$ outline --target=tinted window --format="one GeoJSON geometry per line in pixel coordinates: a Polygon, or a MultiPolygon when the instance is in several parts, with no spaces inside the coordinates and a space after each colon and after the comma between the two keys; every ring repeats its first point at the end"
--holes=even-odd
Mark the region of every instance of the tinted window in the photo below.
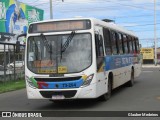
{"type": "Polygon", "coordinates": [[[101,34],[100,36],[96,34],[95,36],[96,48],[96,53],[97,57],[103,57],[104,56],[103,47],[103,40],[101,34]]]}
{"type": "Polygon", "coordinates": [[[128,49],[127,36],[125,35],[123,35],[123,39],[124,51],[126,53],[128,53],[128,49]]]}
{"type": "Polygon", "coordinates": [[[111,55],[112,53],[112,49],[110,37],[110,31],[108,29],[104,28],[103,31],[104,38],[105,50],[107,55],[111,55]]]}
{"type": "Polygon", "coordinates": [[[133,42],[133,47],[134,53],[137,53],[137,46],[136,43],[137,45],[136,40],[133,36],[132,38],[133,42]]]}
{"type": "Polygon", "coordinates": [[[138,54],[140,52],[139,43],[139,41],[137,37],[136,40],[137,52],[138,54]]]}
{"type": "Polygon", "coordinates": [[[118,39],[119,51],[120,54],[123,54],[124,49],[123,51],[123,46],[122,41],[123,43],[122,37],[120,33],[118,33],[118,39]]]}
{"type": "Polygon", "coordinates": [[[113,54],[118,54],[119,53],[118,50],[118,46],[116,45],[118,45],[117,41],[117,37],[116,33],[112,31],[111,34],[111,36],[112,40],[111,38],[112,44],[112,48],[113,54]]]}
{"type": "Polygon", "coordinates": [[[96,48],[96,53],[97,67],[97,72],[101,67],[102,65],[104,60],[104,56],[103,45],[103,40],[101,34],[100,36],[97,34],[95,34],[95,38],[96,48]]]}
{"type": "Polygon", "coordinates": [[[132,48],[131,37],[129,36],[127,36],[127,41],[128,53],[131,53],[132,52],[132,48]]]}

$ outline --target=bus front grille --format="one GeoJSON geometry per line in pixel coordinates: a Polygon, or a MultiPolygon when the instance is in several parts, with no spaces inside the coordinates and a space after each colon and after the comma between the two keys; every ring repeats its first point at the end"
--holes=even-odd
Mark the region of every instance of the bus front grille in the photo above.
{"type": "Polygon", "coordinates": [[[77,92],[76,90],[72,90],[68,91],[40,91],[40,94],[45,98],[52,98],[53,95],[64,95],[65,98],[69,98],[74,97],[77,92]]]}
{"type": "Polygon", "coordinates": [[[79,80],[82,76],[79,76],[75,77],[70,77],[56,78],[34,78],[38,83],[39,81],[42,82],[58,82],[71,81],[79,80]]]}

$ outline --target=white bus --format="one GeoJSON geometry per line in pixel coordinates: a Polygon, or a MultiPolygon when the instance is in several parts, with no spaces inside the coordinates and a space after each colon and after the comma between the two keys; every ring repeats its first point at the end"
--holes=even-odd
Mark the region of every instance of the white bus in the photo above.
{"type": "Polygon", "coordinates": [[[71,19],[53,20],[38,22],[29,25],[26,43],[25,60],[25,74],[27,94],[29,99],[47,99],[57,101],[68,99],[76,99],[97,98],[99,97],[105,100],[109,99],[111,95],[112,90],[125,83],[126,83],[130,86],[133,86],[135,77],[138,77],[141,72],[141,59],[140,54],[138,37],[134,33],[116,25],[114,23],[106,22],[97,19],[91,18],[75,18],[71,19]]]}

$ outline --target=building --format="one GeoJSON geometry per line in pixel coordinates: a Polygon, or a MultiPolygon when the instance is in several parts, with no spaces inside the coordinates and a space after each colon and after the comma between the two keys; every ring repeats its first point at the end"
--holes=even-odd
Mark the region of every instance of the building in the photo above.
{"type": "MultiPolygon", "coordinates": [[[[155,48],[141,48],[141,53],[143,56],[143,64],[154,64],[154,59],[155,57],[154,52],[155,54],[154,49],[155,48]]],[[[160,64],[160,47],[158,48],[157,49],[157,63],[160,64]]]]}
{"type": "MultiPolygon", "coordinates": [[[[44,12],[43,10],[17,1],[18,0],[0,0],[0,59],[0,65],[2,65],[4,61],[8,64],[8,62],[13,62],[13,60],[8,57],[10,57],[12,52],[13,52],[13,47],[16,42],[17,37],[18,35],[23,33],[27,33],[28,26],[30,23],[39,21],[43,20],[43,16],[44,12]],[[4,49],[5,47],[5,51],[4,49]]],[[[25,39],[23,38],[20,39],[21,44],[23,44],[25,39]]]]}

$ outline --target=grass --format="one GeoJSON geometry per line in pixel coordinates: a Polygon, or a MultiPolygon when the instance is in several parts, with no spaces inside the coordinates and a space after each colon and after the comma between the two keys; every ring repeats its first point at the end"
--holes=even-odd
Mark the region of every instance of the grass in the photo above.
{"type": "Polygon", "coordinates": [[[24,88],[25,88],[25,80],[19,80],[17,81],[13,81],[1,82],[0,85],[0,93],[5,93],[6,92],[18,90],[24,88]]]}

